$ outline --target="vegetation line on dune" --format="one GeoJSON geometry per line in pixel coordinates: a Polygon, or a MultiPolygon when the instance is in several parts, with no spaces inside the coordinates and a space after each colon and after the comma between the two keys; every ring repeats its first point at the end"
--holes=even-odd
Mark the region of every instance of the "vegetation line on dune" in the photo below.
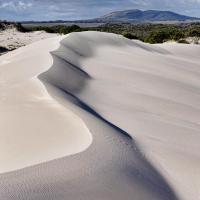
{"type": "Polygon", "coordinates": [[[24,25],[24,27],[19,25],[20,30],[27,31],[39,31],[43,30],[49,33],[53,33],[66,34],[73,32],[90,31],[96,31],[112,33],[119,34],[129,39],[137,39],[147,43],[155,44],[156,43],[162,43],[167,41],[172,40],[176,41],[180,43],[189,43],[186,39],[190,37],[194,38],[194,43],[198,43],[200,38],[200,23],[177,24],[128,24],[130,23],[124,24],[122,23],[118,24],[107,23],[109,24],[100,25],[99,27],[80,27],[76,25],[67,26],[67,25],[44,26],[28,25],[24,25]]]}

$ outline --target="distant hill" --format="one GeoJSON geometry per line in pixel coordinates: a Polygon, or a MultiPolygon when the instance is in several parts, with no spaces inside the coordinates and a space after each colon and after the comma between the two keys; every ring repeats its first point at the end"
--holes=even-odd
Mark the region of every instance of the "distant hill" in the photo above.
{"type": "Polygon", "coordinates": [[[133,10],[128,10],[112,12],[101,17],[95,18],[96,19],[80,20],[71,20],[73,21],[65,20],[45,21],[23,21],[20,23],[25,24],[35,24],[42,23],[40,24],[48,23],[53,24],[73,23],[75,24],[80,23],[80,24],[87,23],[118,23],[116,22],[123,23],[132,23],[137,22],[135,23],[150,22],[174,22],[195,21],[200,21],[200,18],[187,16],[178,14],[170,11],[149,10],[143,11],[136,9],[131,9],[133,10]]]}
{"type": "Polygon", "coordinates": [[[119,11],[113,12],[96,19],[93,21],[106,22],[147,22],[166,21],[177,21],[196,20],[200,20],[200,18],[191,17],[183,15],[178,14],[170,11],[165,11],[151,10],[143,11],[136,9],[132,10],[119,11]]]}

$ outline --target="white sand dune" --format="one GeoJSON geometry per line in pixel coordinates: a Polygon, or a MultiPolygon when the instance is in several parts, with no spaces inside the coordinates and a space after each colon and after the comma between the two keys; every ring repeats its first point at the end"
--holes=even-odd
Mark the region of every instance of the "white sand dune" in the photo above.
{"type": "Polygon", "coordinates": [[[186,200],[195,200],[200,199],[200,120],[200,46],[196,45],[173,44],[151,45],[136,41],[131,41],[120,36],[106,33],[90,32],[83,32],[55,38],[32,44],[9,53],[0,58],[0,138],[0,199],[5,200],[96,200],[173,200],[177,199],[186,200]]]}
{"type": "Polygon", "coordinates": [[[71,111],[55,101],[47,92],[44,85],[38,80],[37,76],[41,73],[49,69],[53,63],[53,60],[49,52],[59,48],[59,42],[62,37],[58,37],[54,39],[49,39],[17,50],[2,57],[0,63],[1,63],[0,68],[1,73],[0,77],[0,87],[1,91],[0,98],[0,117],[1,121],[0,128],[0,134],[2,139],[0,141],[0,172],[10,171],[29,166],[60,157],[80,152],[89,146],[92,140],[91,134],[86,126],[80,118],[71,112],[71,111]]]}

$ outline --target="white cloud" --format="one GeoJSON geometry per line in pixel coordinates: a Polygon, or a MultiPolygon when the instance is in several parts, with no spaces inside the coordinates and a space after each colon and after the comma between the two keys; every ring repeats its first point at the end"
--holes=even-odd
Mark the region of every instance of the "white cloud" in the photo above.
{"type": "Polygon", "coordinates": [[[22,1],[7,1],[9,2],[4,2],[0,4],[0,9],[5,8],[3,9],[14,10],[27,10],[25,9],[29,8],[33,6],[33,4],[29,2],[27,3],[26,3],[22,1]]]}

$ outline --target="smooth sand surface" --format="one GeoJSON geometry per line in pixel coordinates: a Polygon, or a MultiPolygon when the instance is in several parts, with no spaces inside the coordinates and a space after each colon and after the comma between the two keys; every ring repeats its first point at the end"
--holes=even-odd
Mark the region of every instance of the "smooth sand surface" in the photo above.
{"type": "Polygon", "coordinates": [[[126,39],[121,36],[106,33],[90,32],[83,32],[55,38],[36,43],[7,54],[0,58],[1,105],[0,146],[0,199],[7,200],[15,199],[26,200],[67,200],[165,200],[196,200],[200,198],[200,147],[199,143],[200,117],[200,46],[196,45],[172,44],[152,45],[126,39]]]}
{"type": "Polygon", "coordinates": [[[61,37],[50,39],[48,39],[43,42],[35,43],[33,45],[19,49],[0,58],[0,120],[0,138],[0,173],[14,170],[29,166],[79,152],[83,150],[89,146],[92,140],[92,137],[88,129],[82,120],[76,115],[68,109],[57,103],[55,99],[50,96],[46,90],[44,85],[38,80],[37,76],[41,73],[47,70],[52,66],[53,62],[50,52],[58,48],[61,37]]]}

